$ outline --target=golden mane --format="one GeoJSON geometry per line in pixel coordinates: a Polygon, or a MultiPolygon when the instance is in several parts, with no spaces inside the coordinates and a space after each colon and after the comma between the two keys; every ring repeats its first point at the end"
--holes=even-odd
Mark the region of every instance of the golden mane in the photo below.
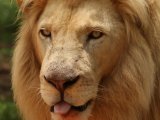
{"type": "MultiPolygon", "coordinates": [[[[112,86],[108,86],[106,82],[100,83],[107,87],[112,88],[113,91],[104,91],[99,94],[107,98],[102,100],[97,100],[93,113],[93,117],[90,118],[90,120],[106,120],[106,118],[114,120],[160,120],[160,4],[159,0],[112,0],[113,4],[121,16],[123,22],[124,22],[127,34],[128,40],[128,47],[126,52],[124,56],[122,56],[123,61],[117,65],[115,71],[108,77],[114,81],[112,86]],[[109,106],[104,106],[107,100],[108,95],[112,102],[109,106]],[[138,102],[133,99],[129,99],[129,96],[134,96],[140,98],[138,102]],[[122,91],[125,90],[132,91],[131,94],[127,95],[122,91]],[[112,104],[116,105],[117,111],[112,111],[112,104]],[[121,104],[114,103],[114,99],[119,99],[121,104]],[[128,99],[133,104],[128,104],[124,99],[128,99]],[[106,115],[105,113],[111,113],[112,118],[106,115]],[[128,111],[123,107],[124,105],[128,110],[128,111]],[[146,88],[142,88],[143,85],[146,88]]],[[[17,39],[13,57],[12,78],[12,82],[15,100],[23,116],[27,120],[51,120],[50,116],[49,109],[45,104],[42,99],[39,93],[39,87],[40,83],[39,76],[41,64],[40,58],[37,58],[36,51],[36,41],[33,41],[33,32],[36,25],[37,21],[43,10],[47,1],[48,0],[17,0],[23,14],[22,20],[23,20],[17,39]]]]}

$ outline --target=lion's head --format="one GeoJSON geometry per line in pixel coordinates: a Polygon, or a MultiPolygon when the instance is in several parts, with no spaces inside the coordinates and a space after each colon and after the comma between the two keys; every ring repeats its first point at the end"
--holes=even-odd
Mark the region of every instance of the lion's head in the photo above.
{"type": "MultiPolygon", "coordinates": [[[[77,113],[84,114],[88,116],[95,101],[98,97],[98,93],[99,89],[103,88],[103,84],[101,87],[100,82],[108,76],[112,72],[113,68],[119,61],[123,51],[124,51],[124,47],[127,40],[125,37],[125,30],[122,22],[120,18],[113,8],[111,2],[104,3],[104,0],[98,1],[82,1],[78,3],[74,6],[75,3],[68,3],[68,1],[58,1],[50,0],[47,4],[45,9],[39,19],[37,26],[36,34],[37,40],[41,47],[37,50],[42,56],[40,61],[42,61],[41,74],[40,76],[41,80],[41,93],[42,97],[47,104],[54,110],[53,114],[59,113],[64,114],[69,113],[77,116],[77,113]]],[[[87,118],[83,118],[83,120],[87,118]]]]}
{"type": "MultiPolygon", "coordinates": [[[[155,96],[155,90],[159,90],[158,73],[159,68],[158,63],[159,63],[156,51],[160,51],[157,45],[159,45],[157,30],[159,30],[157,23],[160,25],[157,1],[143,0],[127,0],[125,1],[117,0],[35,0],[17,0],[24,15],[23,22],[18,39],[19,39],[15,52],[13,62],[13,86],[16,100],[24,116],[27,120],[77,120],[139,120],[143,118],[147,119],[146,114],[159,108],[152,108],[151,104],[157,104],[155,96]],[[155,87],[155,82],[158,87],[155,87]],[[152,44],[156,42],[158,44],[152,44]]],[[[158,114],[156,119],[160,118],[158,114]]],[[[148,119],[152,116],[148,115],[148,119]]]]}

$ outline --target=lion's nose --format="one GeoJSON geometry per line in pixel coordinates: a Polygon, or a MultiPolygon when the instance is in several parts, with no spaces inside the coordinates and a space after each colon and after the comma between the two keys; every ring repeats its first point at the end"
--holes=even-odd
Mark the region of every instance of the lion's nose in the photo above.
{"type": "Polygon", "coordinates": [[[68,79],[62,80],[55,80],[48,77],[44,76],[44,78],[47,82],[53,86],[59,91],[63,93],[63,92],[66,88],[70,87],[76,83],[80,78],[80,76],[72,77],[68,79]]]}

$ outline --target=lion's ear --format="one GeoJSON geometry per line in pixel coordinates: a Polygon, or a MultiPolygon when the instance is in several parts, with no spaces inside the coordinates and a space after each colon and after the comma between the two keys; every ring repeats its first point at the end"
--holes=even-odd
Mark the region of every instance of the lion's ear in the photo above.
{"type": "Polygon", "coordinates": [[[24,14],[25,13],[32,7],[34,0],[16,0],[18,5],[19,5],[20,9],[20,12],[21,10],[24,14]]]}
{"type": "Polygon", "coordinates": [[[21,6],[21,5],[23,1],[24,0],[16,0],[19,6],[21,6]]]}
{"type": "Polygon", "coordinates": [[[148,1],[144,0],[133,0],[135,1],[131,0],[113,0],[116,6],[116,8],[122,17],[123,20],[129,24],[133,25],[133,24],[138,26],[138,27],[143,29],[148,27],[149,25],[149,21],[148,21],[150,17],[148,11],[149,8],[148,1]]]}

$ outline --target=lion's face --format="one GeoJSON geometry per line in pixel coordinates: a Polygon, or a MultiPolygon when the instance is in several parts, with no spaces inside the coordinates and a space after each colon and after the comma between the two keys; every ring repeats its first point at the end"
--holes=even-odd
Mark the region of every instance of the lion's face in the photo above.
{"type": "Polygon", "coordinates": [[[52,116],[54,120],[60,120],[65,118],[65,120],[70,120],[71,118],[75,120],[84,120],[88,119],[93,107],[96,99],[98,99],[98,94],[101,87],[101,81],[105,79],[111,73],[115,66],[118,62],[125,46],[126,41],[125,37],[125,33],[122,21],[112,5],[111,1],[107,0],[103,0],[71,1],[65,1],[49,0],[39,20],[37,30],[37,35],[39,47],[39,52],[42,59],[41,76],[40,74],[41,82],[41,90],[40,88],[41,95],[44,100],[51,108],[52,116]]]}

